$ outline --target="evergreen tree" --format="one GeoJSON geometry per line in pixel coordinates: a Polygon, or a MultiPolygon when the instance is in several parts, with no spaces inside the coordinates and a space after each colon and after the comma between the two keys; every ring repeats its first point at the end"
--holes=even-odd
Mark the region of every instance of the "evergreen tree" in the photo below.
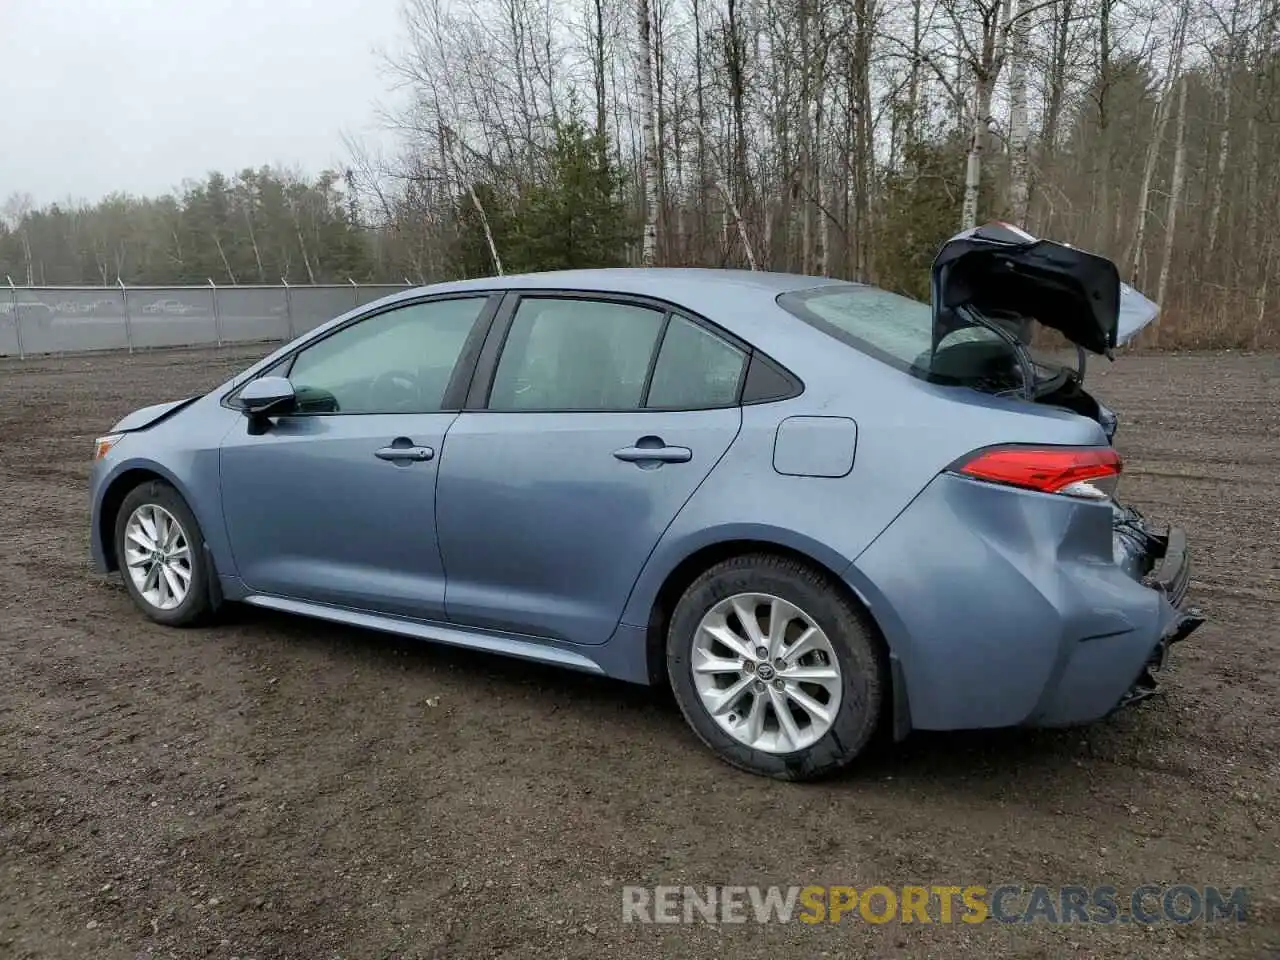
{"type": "Polygon", "coordinates": [[[906,146],[904,167],[886,172],[882,187],[883,207],[878,222],[875,240],[877,285],[927,302],[929,298],[930,265],[942,244],[955,233],[961,210],[965,145],[959,138],[941,142],[919,141],[906,146]]]}
{"type": "Polygon", "coordinates": [[[615,266],[620,264],[626,235],[626,209],[621,200],[621,180],[609,163],[607,146],[578,120],[563,121],[555,125],[547,181],[535,184],[524,193],[515,241],[525,269],[548,270],[615,266]]]}
{"type": "MultiPolygon", "coordinates": [[[[622,198],[621,178],[610,162],[607,143],[578,120],[556,122],[544,169],[538,178],[515,183],[507,194],[488,182],[473,185],[505,269],[509,273],[621,265],[628,228],[626,208],[622,198]]],[[[458,197],[458,238],[450,266],[461,276],[492,275],[494,267],[482,221],[468,190],[458,197]]]]}

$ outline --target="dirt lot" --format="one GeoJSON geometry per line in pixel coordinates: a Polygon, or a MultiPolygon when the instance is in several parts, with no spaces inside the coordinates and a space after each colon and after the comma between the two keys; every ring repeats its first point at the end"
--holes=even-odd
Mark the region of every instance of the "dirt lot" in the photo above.
{"type": "Polygon", "coordinates": [[[1126,498],[1189,529],[1198,566],[1192,594],[1211,621],[1174,653],[1168,696],[1080,732],[915,736],[833,784],[790,786],[732,772],[700,747],[667,697],[624,685],[250,610],[213,629],[177,633],[144,622],[118,584],[93,577],[87,563],[85,471],[92,438],[132,408],[216,385],[254,353],[229,350],[0,363],[0,957],[352,958],[487,957],[1259,957],[1280,955],[1280,724],[1280,356],[1132,356],[1090,372],[1100,393],[1121,409],[1126,498]],[[1061,926],[838,924],[644,926],[621,922],[622,884],[1002,884],[1115,884],[1123,893],[1141,883],[1250,887],[1247,923],[1061,926]]]}

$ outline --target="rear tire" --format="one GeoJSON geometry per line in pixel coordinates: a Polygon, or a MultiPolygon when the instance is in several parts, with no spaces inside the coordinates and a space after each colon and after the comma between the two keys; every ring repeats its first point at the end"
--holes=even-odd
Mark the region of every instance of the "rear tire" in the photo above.
{"type": "Polygon", "coordinates": [[[211,610],[207,558],[204,551],[204,539],[195,516],[175,488],[159,479],[138,485],[125,496],[115,520],[115,550],[123,582],[134,603],[147,617],[160,624],[177,627],[193,626],[206,618],[211,610]]]}
{"type": "Polygon", "coordinates": [[[676,606],[669,625],[666,648],[667,669],[674,695],[684,716],[699,738],[722,760],[747,772],[783,780],[812,780],[835,773],[851,763],[875,735],[881,715],[886,664],[864,612],[832,584],[829,576],[795,560],[764,553],[734,557],[707,570],[690,585],[676,606]]]}

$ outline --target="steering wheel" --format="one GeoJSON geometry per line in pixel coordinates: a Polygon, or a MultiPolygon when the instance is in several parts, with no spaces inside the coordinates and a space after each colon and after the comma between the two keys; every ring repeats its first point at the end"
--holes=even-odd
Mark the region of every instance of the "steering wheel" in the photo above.
{"type": "Polygon", "coordinates": [[[411,411],[419,405],[419,389],[416,375],[410,372],[399,370],[381,372],[370,384],[367,393],[370,404],[391,411],[411,411]]]}

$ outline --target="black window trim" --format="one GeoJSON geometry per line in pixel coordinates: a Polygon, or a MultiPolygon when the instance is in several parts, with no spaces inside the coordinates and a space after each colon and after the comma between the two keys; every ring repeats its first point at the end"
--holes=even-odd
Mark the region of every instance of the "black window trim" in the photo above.
{"type": "Polygon", "coordinates": [[[470,378],[463,410],[470,413],[663,413],[719,410],[777,402],[799,396],[804,390],[804,383],[788,369],[732,332],[677,304],[652,296],[610,291],[552,288],[511,288],[506,291],[501,305],[494,315],[470,378]],[[626,409],[598,408],[495,409],[488,406],[499,360],[519,306],[525,299],[585,300],[642,307],[665,313],[649,363],[640,406],[626,409]],[[654,407],[646,405],[653,375],[672,317],[679,317],[720,338],[744,354],[735,399],[730,403],[701,407],[668,406],[654,407]],[[753,361],[767,364],[792,386],[787,394],[742,403],[742,395],[753,361]]]}
{"type": "MultiPolygon", "coordinates": [[[[299,353],[357,324],[384,314],[408,307],[443,301],[480,299],[486,301],[475,320],[456,361],[439,410],[422,412],[416,415],[431,413],[457,413],[464,409],[467,389],[475,372],[483,345],[505,298],[505,291],[500,289],[479,289],[430,294],[399,300],[357,315],[321,335],[300,340],[286,353],[261,370],[234,386],[221,397],[220,404],[225,408],[240,410],[236,400],[239,393],[248,383],[265,376],[277,375],[287,377],[299,353]]],[[[364,411],[348,412],[341,411],[333,412],[316,411],[290,413],[289,417],[342,416],[364,416],[387,415],[388,412],[373,413],[364,411]]]]}
{"type": "Polygon", "coordinates": [[[647,367],[640,400],[639,409],[652,409],[649,405],[649,397],[655,372],[661,356],[663,347],[670,328],[674,313],[668,308],[664,314],[652,352],[647,367]]]}
{"type": "Polygon", "coordinates": [[[805,384],[788,369],[763,352],[753,349],[745,368],[739,393],[740,405],[745,407],[785,401],[798,397],[804,392],[805,384]],[[787,391],[781,394],[770,395],[751,400],[743,399],[747,386],[750,381],[752,370],[757,365],[766,367],[779,377],[788,387],[787,391]]]}

